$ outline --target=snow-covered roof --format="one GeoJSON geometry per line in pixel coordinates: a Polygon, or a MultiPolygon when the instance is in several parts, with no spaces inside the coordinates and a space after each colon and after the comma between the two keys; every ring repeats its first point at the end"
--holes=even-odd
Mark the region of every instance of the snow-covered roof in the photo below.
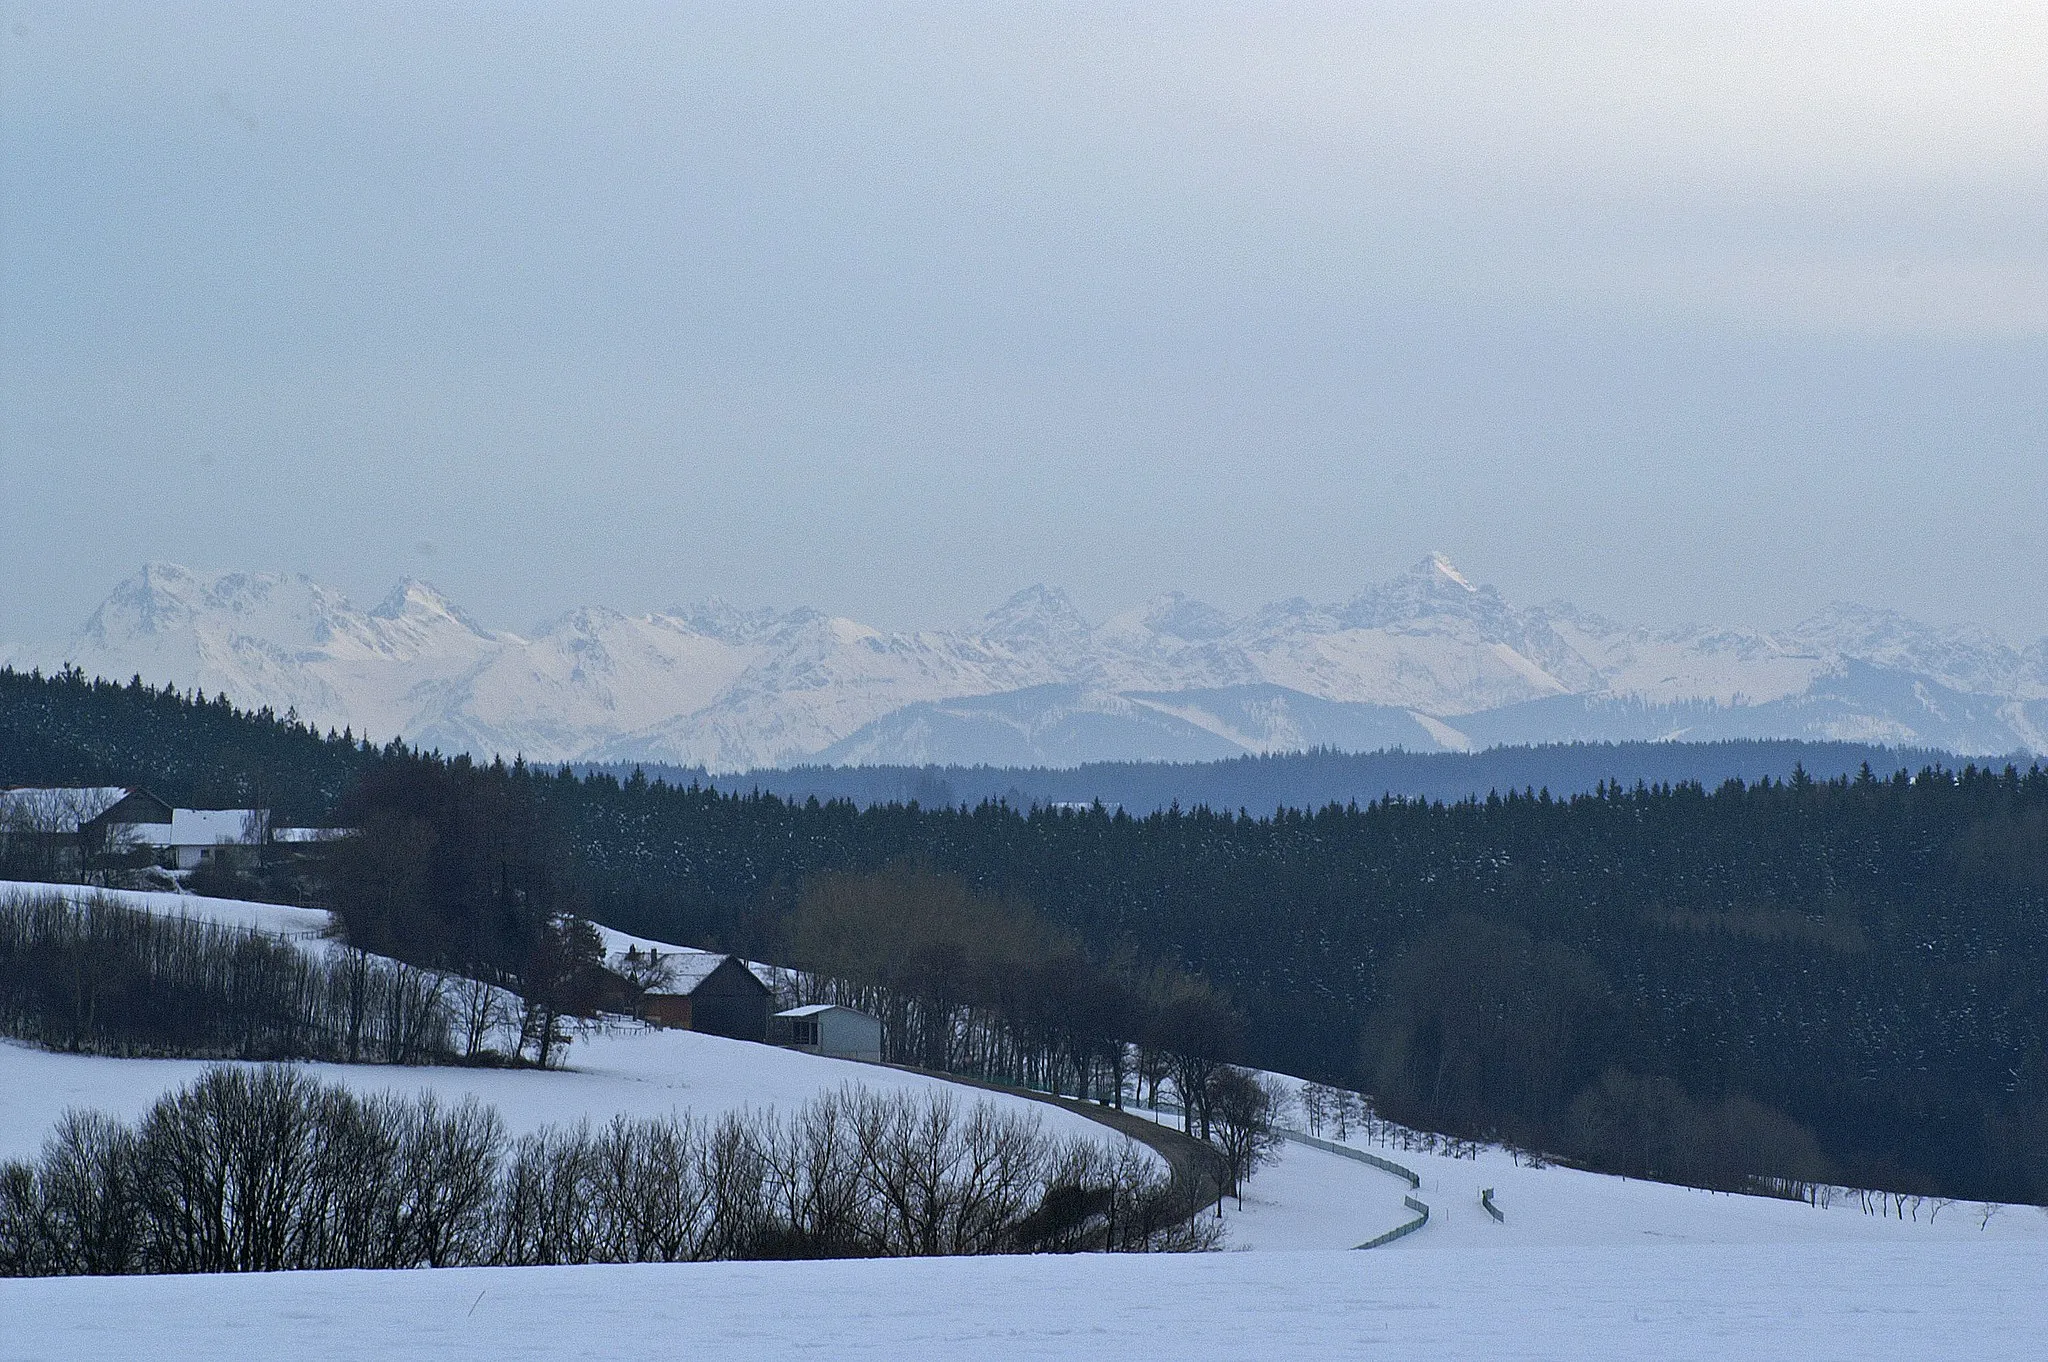
{"type": "Polygon", "coordinates": [[[168,846],[209,846],[223,844],[252,844],[261,840],[262,811],[241,809],[198,810],[174,809],[168,846]]]}
{"type": "Polygon", "coordinates": [[[835,1004],[811,1004],[781,1011],[774,1014],[780,1017],[795,1018],[812,1017],[831,1010],[854,1010],[841,1008],[835,1004]]]}
{"type": "Polygon", "coordinates": [[[699,986],[730,957],[724,954],[704,953],[694,953],[664,958],[674,966],[673,980],[659,991],[672,994],[689,994],[699,986]]]}
{"type": "MultiPolygon", "coordinates": [[[[631,934],[593,922],[603,942],[607,954],[615,960],[630,948],[637,947],[641,952],[658,951],[666,958],[679,959],[705,957],[714,962],[703,967],[706,976],[722,956],[717,953],[631,934]]],[[[784,973],[775,966],[759,962],[742,960],[742,964],[766,987],[773,992],[778,986],[778,977],[784,973]]]]}
{"type": "Polygon", "coordinates": [[[82,823],[90,822],[133,793],[132,787],[110,787],[19,787],[0,791],[0,820],[20,819],[30,823],[36,831],[76,833],[82,823]]]}
{"type": "MultiPolygon", "coordinates": [[[[652,994],[660,996],[688,995],[692,993],[722,965],[735,957],[725,954],[683,949],[674,951],[661,951],[661,959],[672,970],[668,981],[650,990],[652,994]]],[[[742,959],[739,964],[765,988],[773,988],[769,982],[760,978],[760,971],[742,959]]],[[[611,958],[615,966],[621,961],[623,953],[616,953],[611,958]]]]}

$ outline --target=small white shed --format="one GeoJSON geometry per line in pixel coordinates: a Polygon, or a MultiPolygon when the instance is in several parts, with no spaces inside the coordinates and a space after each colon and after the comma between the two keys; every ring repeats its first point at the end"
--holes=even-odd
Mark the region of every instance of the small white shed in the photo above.
{"type": "Polygon", "coordinates": [[[882,1059],[882,1024],[879,1019],[851,1008],[830,1004],[816,1004],[786,1010],[775,1014],[771,1024],[771,1040],[782,1045],[826,1056],[878,1062],[882,1059]]]}

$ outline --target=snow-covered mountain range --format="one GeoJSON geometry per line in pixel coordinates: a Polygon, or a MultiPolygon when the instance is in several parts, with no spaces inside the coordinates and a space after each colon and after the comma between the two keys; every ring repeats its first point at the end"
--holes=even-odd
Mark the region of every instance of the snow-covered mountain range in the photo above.
{"type": "Polygon", "coordinates": [[[1913,744],[1976,754],[2048,749],[2048,638],[2020,649],[1981,629],[1935,629],[1893,613],[1840,604],[1790,630],[1629,628],[1560,604],[1520,609],[1436,555],[1338,605],[1283,600],[1238,618],[1176,593],[1091,625],[1059,590],[1031,587],[966,629],[890,633],[812,610],[744,610],[716,602],[642,616],[584,607],[521,636],[484,627],[423,582],[406,581],[370,611],[304,576],[198,573],[154,564],[117,588],[66,645],[16,654],[15,666],[75,664],[94,674],[174,684],[378,738],[400,735],[425,746],[543,760],[656,761],[725,771],[802,762],[1060,764],[1107,759],[1192,760],[1317,746],[1438,750],[1570,739],[1787,737],[1913,744]]]}

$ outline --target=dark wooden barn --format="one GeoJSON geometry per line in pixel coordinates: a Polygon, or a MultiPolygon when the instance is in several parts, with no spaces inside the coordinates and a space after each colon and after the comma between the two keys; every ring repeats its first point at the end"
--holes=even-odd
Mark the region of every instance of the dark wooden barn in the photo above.
{"type": "Polygon", "coordinates": [[[737,956],[711,954],[683,955],[677,962],[675,981],[661,991],[648,993],[641,1002],[644,1017],[661,1025],[757,1042],[766,1042],[772,992],[737,956]]]}

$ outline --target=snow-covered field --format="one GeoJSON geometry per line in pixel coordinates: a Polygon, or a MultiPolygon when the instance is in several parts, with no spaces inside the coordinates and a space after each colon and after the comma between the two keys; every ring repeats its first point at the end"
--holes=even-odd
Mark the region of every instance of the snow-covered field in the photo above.
{"type": "MultiPolygon", "coordinates": [[[[968,1105],[983,1098],[1041,1119],[1049,1133],[1121,1140],[1103,1126],[1045,1105],[997,1094],[975,1093],[919,1075],[689,1032],[665,1029],[582,1036],[570,1047],[567,1069],[553,1070],[311,1064],[299,1066],[313,1077],[361,1091],[433,1092],[449,1099],[472,1095],[497,1109],[514,1135],[548,1124],[602,1123],[618,1112],[640,1117],[674,1114],[716,1115],[731,1110],[778,1108],[786,1111],[847,1082],[882,1091],[944,1090],[968,1105]]],[[[51,1053],[0,1040],[0,1158],[31,1155],[66,1107],[91,1107],[131,1119],[168,1091],[186,1084],[210,1065],[208,1061],[119,1059],[51,1053]]]]}
{"type": "MultiPolygon", "coordinates": [[[[81,1358],[600,1358],[688,1348],[738,1358],[1337,1357],[1363,1355],[1477,1357],[1997,1357],[2029,1355],[2048,1330],[2048,1215],[2038,1208],[1922,1203],[1909,1220],[1866,1214],[1854,1199],[1823,1208],[1521,1164],[1499,1149],[1464,1159],[1362,1145],[1415,1169],[1433,1216],[1423,1231],[1367,1254],[1344,1250],[1407,1219],[1404,1180],[1326,1151],[1290,1143],[1223,1215],[1232,1252],[1192,1257],[930,1260],[0,1281],[0,1361],[81,1358]],[[1496,1225],[1478,1203],[1489,1186],[1507,1221],[1496,1225]]],[[[848,1081],[890,1090],[945,1087],[935,1079],[686,1032],[627,1029],[578,1037],[564,1071],[309,1065],[309,1072],[356,1088],[474,1095],[498,1108],[513,1132],[579,1119],[792,1106],[848,1081]]],[[[86,1105],[129,1118],[206,1067],[202,1062],[69,1057],[0,1041],[0,1158],[30,1156],[65,1108],[86,1105]]],[[[320,913],[173,895],[129,896],[137,905],[280,932],[319,950],[320,913]]],[[[996,1096],[1025,1106],[1054,1132],[1121,1139],[1079,1116],[996,1096]]]]}
{"type": "Polygon", "coordinates": [[[1180,1256],[985,1258],[254,1275],[238,1277],[51,1279],[0,1282],[0,1362],[217,1362],[221,1359],[545,1362],[648,1357],[871,1360],[1171,1359],[1743,1359],[1748,1362],[1902,1359],[2013,1359],[2040,1355],[2048,1250],[2039,1244],[1950,1242],[1915,1245],[1635,1245],[1475,1249],[1465,1254],[1265,1252],[1180,1256]]]}

